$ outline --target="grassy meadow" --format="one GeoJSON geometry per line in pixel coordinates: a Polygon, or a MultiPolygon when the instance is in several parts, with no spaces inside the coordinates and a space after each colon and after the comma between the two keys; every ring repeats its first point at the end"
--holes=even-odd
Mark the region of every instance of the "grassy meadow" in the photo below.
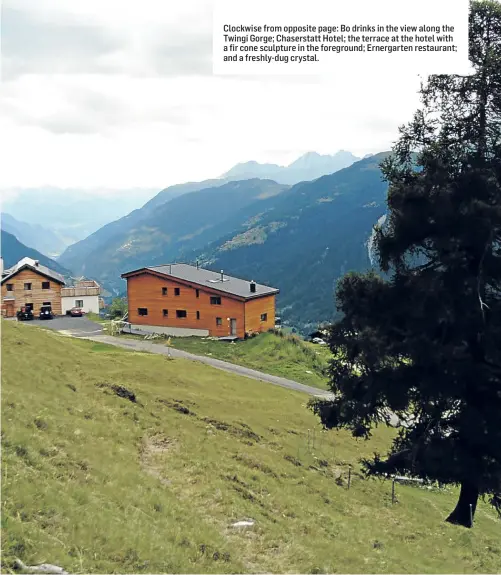
{"type": "MultiPolygon", "coordinates": [[[[233,343],[211,339],[196,337],[171,337],[171,347],[199,355],[208,355],[218,359],[277,376],[286,378],[324,390],[328,390],[326,374],[331,353],[327,346],[320,346],[302,340],[296,336],[270,332],[266,332],[251,338],[233,343]]],[[[163,345],[167,345],[164,338],[151,341],[163,345]]],[[[143,339],[145,337],[127,334],[119,336],[143,339]]]]}
{"type": "Polygon", "coordinates": [[[11,573],[16,556],[26,564],[53,563],[74,574],[97,573],[493,573],[501,569],[501,523],[487,504],[480,504],[472,531],[443,522],[455,503],[458,492],[397,485],[397,504],[391,504],[391,482],[364,479],[359,469],[358,458],[386,448],[395,431],[380,427],[369,442],[357,441],[344,432],[322,432],[316,418],[306,408],[307,396],[275,386],[239,377],[196,362],[128,351],[92,342],[73,339],[32,326],[3,321],[2,330],[2,573],[11,573]],[[231,523],[249,518],[255,521],[253,528],[234,528],[231,523]],[[351,488],[347,489],[348,466],[353,466],[351,488]]]}

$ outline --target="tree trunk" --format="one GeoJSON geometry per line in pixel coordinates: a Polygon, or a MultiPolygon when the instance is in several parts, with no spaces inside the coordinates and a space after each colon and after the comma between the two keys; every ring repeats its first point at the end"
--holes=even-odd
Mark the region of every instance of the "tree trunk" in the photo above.
{"type": "Polygon", "coordinates": [[[446,521],[450,523],[470,528],[473,526],[473,520],[475,513],[479,494],[478,487],[474,484],[466,481],[461,483],[460,493],[458,502],[453,512],[449,516],[446,521]]]}

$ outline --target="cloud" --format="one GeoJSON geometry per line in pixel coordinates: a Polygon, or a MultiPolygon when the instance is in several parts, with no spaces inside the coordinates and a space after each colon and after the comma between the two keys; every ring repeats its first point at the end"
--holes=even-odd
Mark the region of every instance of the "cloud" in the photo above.
{"type": "Polygon", "coordinates": [[[212,53],[211,4],[201,0],[198,7],[192,2],[172,10],[154,0],[120,3],[110,0],[100,3],[91,0],[84,3],[50,0],[6,0],[4,4],[2,14],[2,69],[4,81],[12,81],[26,74],[127,74],[140,77],[206,75],[212,75],[212,53]]]}
{"type": "Polygon", "coordinates": [[[398,134],[397,126],[411,119],[418,99],[414,98],[419,82],[407,74],[376,69],[372,76],[354,70],[345,75],[335,74],[329,80],[308,76],[212,76],[212,0],[86,0],[82,3],[68,0],[3,0],[2,35],[4,81],[0,95],[0,154],[2,161],[0,188],[54,186],[73,188],[162,187],[177,183],[215,177],[237,163],[250,160],[287,164],[306,151],[333,153],[342,147],[360,156],[388,148],[398,134]]]}
{"type": "Polygon", "coordinates": [[[38,76],[23,76],[15,82],[6,84],[0,99],[0,113],[20,126],[35,127],[56,134],[107,134],[125,129],[134,125],[154,123],[167,124],[173,127],[181,127],[189,125],[191,116],[198,109],[204,108],[203,104],[183,98],[178,86],[178,97],[169,96],[169,92],[160,81],[147,82],[127,77],[119,77],[68,75],[46,77],[38,76]]]}
{"type": "Polygon", "coordinates": [[[2,16],[2,81],[11,81],[25,74],[84,73],[99,71],[103,73],[109,73],[113,70],[100,60],[104,57],[123,50],[126,45],[126,39],[95,23],[67,18],[62,21],[52,20],[48,17],[19,9],[16,5],[6,2],[3,7],[2,16]]]}

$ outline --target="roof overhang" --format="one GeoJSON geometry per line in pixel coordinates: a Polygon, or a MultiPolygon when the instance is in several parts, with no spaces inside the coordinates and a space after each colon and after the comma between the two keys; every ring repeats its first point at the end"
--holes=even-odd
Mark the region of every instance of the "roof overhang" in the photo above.
{"type": "Polygon", "coordinates": [[[22,271],[26,269],[29,269],[50,280],[58,283],[65,286],[65,282],[49,274],[45,273],[41,270],[35,266],[28,264],[24,264],[18,268],[8,275],[1,279],[0,285],[15,276],[22,271]]]}
{"type": "Polygon", "coordinates": [[[158,272],[149,268],[142,268],[122,274],[121,276],[124,280],[130,277],[134,277],[147,274],[163,279],[168,279],[185,286],[195,288],[193,289],[202,288],[207,292],[219,295],[223,295],[228,298],[243,302],[264,297],[278,294],[280,290],[277,288],[270,289],[270,291],[261,294],[257,293],[249,293],[249,296],[243,296],[231,293],[223,290],[219,290],[215,287],[209,286],[203,283],[201,283],[185,280],[172,275],[158,272]]]}

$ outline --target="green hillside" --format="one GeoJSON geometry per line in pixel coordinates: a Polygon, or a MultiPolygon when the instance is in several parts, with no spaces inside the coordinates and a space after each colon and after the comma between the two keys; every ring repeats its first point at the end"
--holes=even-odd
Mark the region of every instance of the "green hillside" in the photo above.
{"type": "MultiPolygon", "coordinates": [[[[170,338],[172,347],[199,355],[206,355],[273,375],[293,380],[303,384],[326,390],[328,364],[331,354],[327,346],[320,346],[303,341],[295,335],[287,335],[280,332],[275,333],[267,332],[256,337],[231,343],[224,341],[198,337],[190,337],[170,338]]],[[[167,344],[165,339],[154,340],[161,345],[167,344]]],[[[143,338],[133,335],[121,336],[122,337],[143,338]]]]}
{"type": "Polygon", "coordinates": [[[182,250],[198,249],[228,231],[224,224],[242,209],[253,203],[258,204],[283,192],[289,187],[269,180],[254,179],[243,181],[231,182],[218,186],[186,193],[158,206],[147,205],[141,210],[111,225],[108,231],[103,230],[81,242],[71,251],[78,257],[70,256],[70,249],[61,256],[61,262],[67,265],[71,264],[76,272],[95,278],[110,290],[119,290],[124,288],[124,283],[119,276],[124,272],[144,266],[157,265],[177,260],[182,250]],[[86,246],[93,249],[87,252],[86,246]]]}
{"type": "Polygon", "coordinates": [[[69,573],[181,573],[290,572],[399,573],[497,572],[501,566],[500,524],[487,504],[480,505],[474,530],[465,530],[443,522],[458,493],[397,486],[398,503],[391,505],[391,483],[363,479],[357,467],[358,458],[386,447],[393,432],[381,428],[369,443],[355,440],[343,432],[320,432],[317,419],[305,408],[306,396],[264,383],[233,376],[197,363],[126,351],[91,342],[71,339],[28,325],[2,321],[2,572],[10,572],[15,556],[27,564],[47,562],[64,567],[69,573]],[[251,518],[257,523],[251,529],[231,528],[233,522],[251,518]],[[346,484],[349,463],[353,465],[351,489],[346,484]]]}
{"type": "Polygon", "coordinates": [[[336,281],[350,270],[362,271],[370,267],[367,244],[374,225],[385,212],[386,206],[387,185],[382,180],[379,164],[388,153],[382,153],[355,163],[349,167],[311,182],[300,183],[275,198],[267,211],[260,213],[255,210],[254,217],[245,228],[237,229],[208,246],[200,252],[189,255],[187,259],[199,259],[214,269],[223,269],[233,276],[252,278],[280,288],[278,300],[278,313],[286,325],[292,325],[307,333],[315,328],[318,323],[332,320],[335,313],[334,292],[336,281]]]}
{"type": "Polygon", "coordinates": [[[105,225],[84,239],[69,246],[60,257],[60,262],[80,273],[85,269],[85,263],[90,254],[101,246],[105,246],[111,239],[122,234],[126,234],[142,220],[152,216],[162,205],[175,198],[184,194],[221,185],[221,181],[215,179],[199,182],[192,182],[170,186],[161,191],[148,201],[140,208],[133,211],[127,215],[105,225]]]}
{"type": "Polygon", "coordinates": [[[5,269],[9,268],[13,266],[24,257],[28,257],[38,261],[43,265],[59,273],[67,278],[71,275],[71,271],[64,267],[54,260],[46,256],[34,249],[27,246],[22,243],[13,235],[1,229],[1,255],[3,259],[5,269]]]}

